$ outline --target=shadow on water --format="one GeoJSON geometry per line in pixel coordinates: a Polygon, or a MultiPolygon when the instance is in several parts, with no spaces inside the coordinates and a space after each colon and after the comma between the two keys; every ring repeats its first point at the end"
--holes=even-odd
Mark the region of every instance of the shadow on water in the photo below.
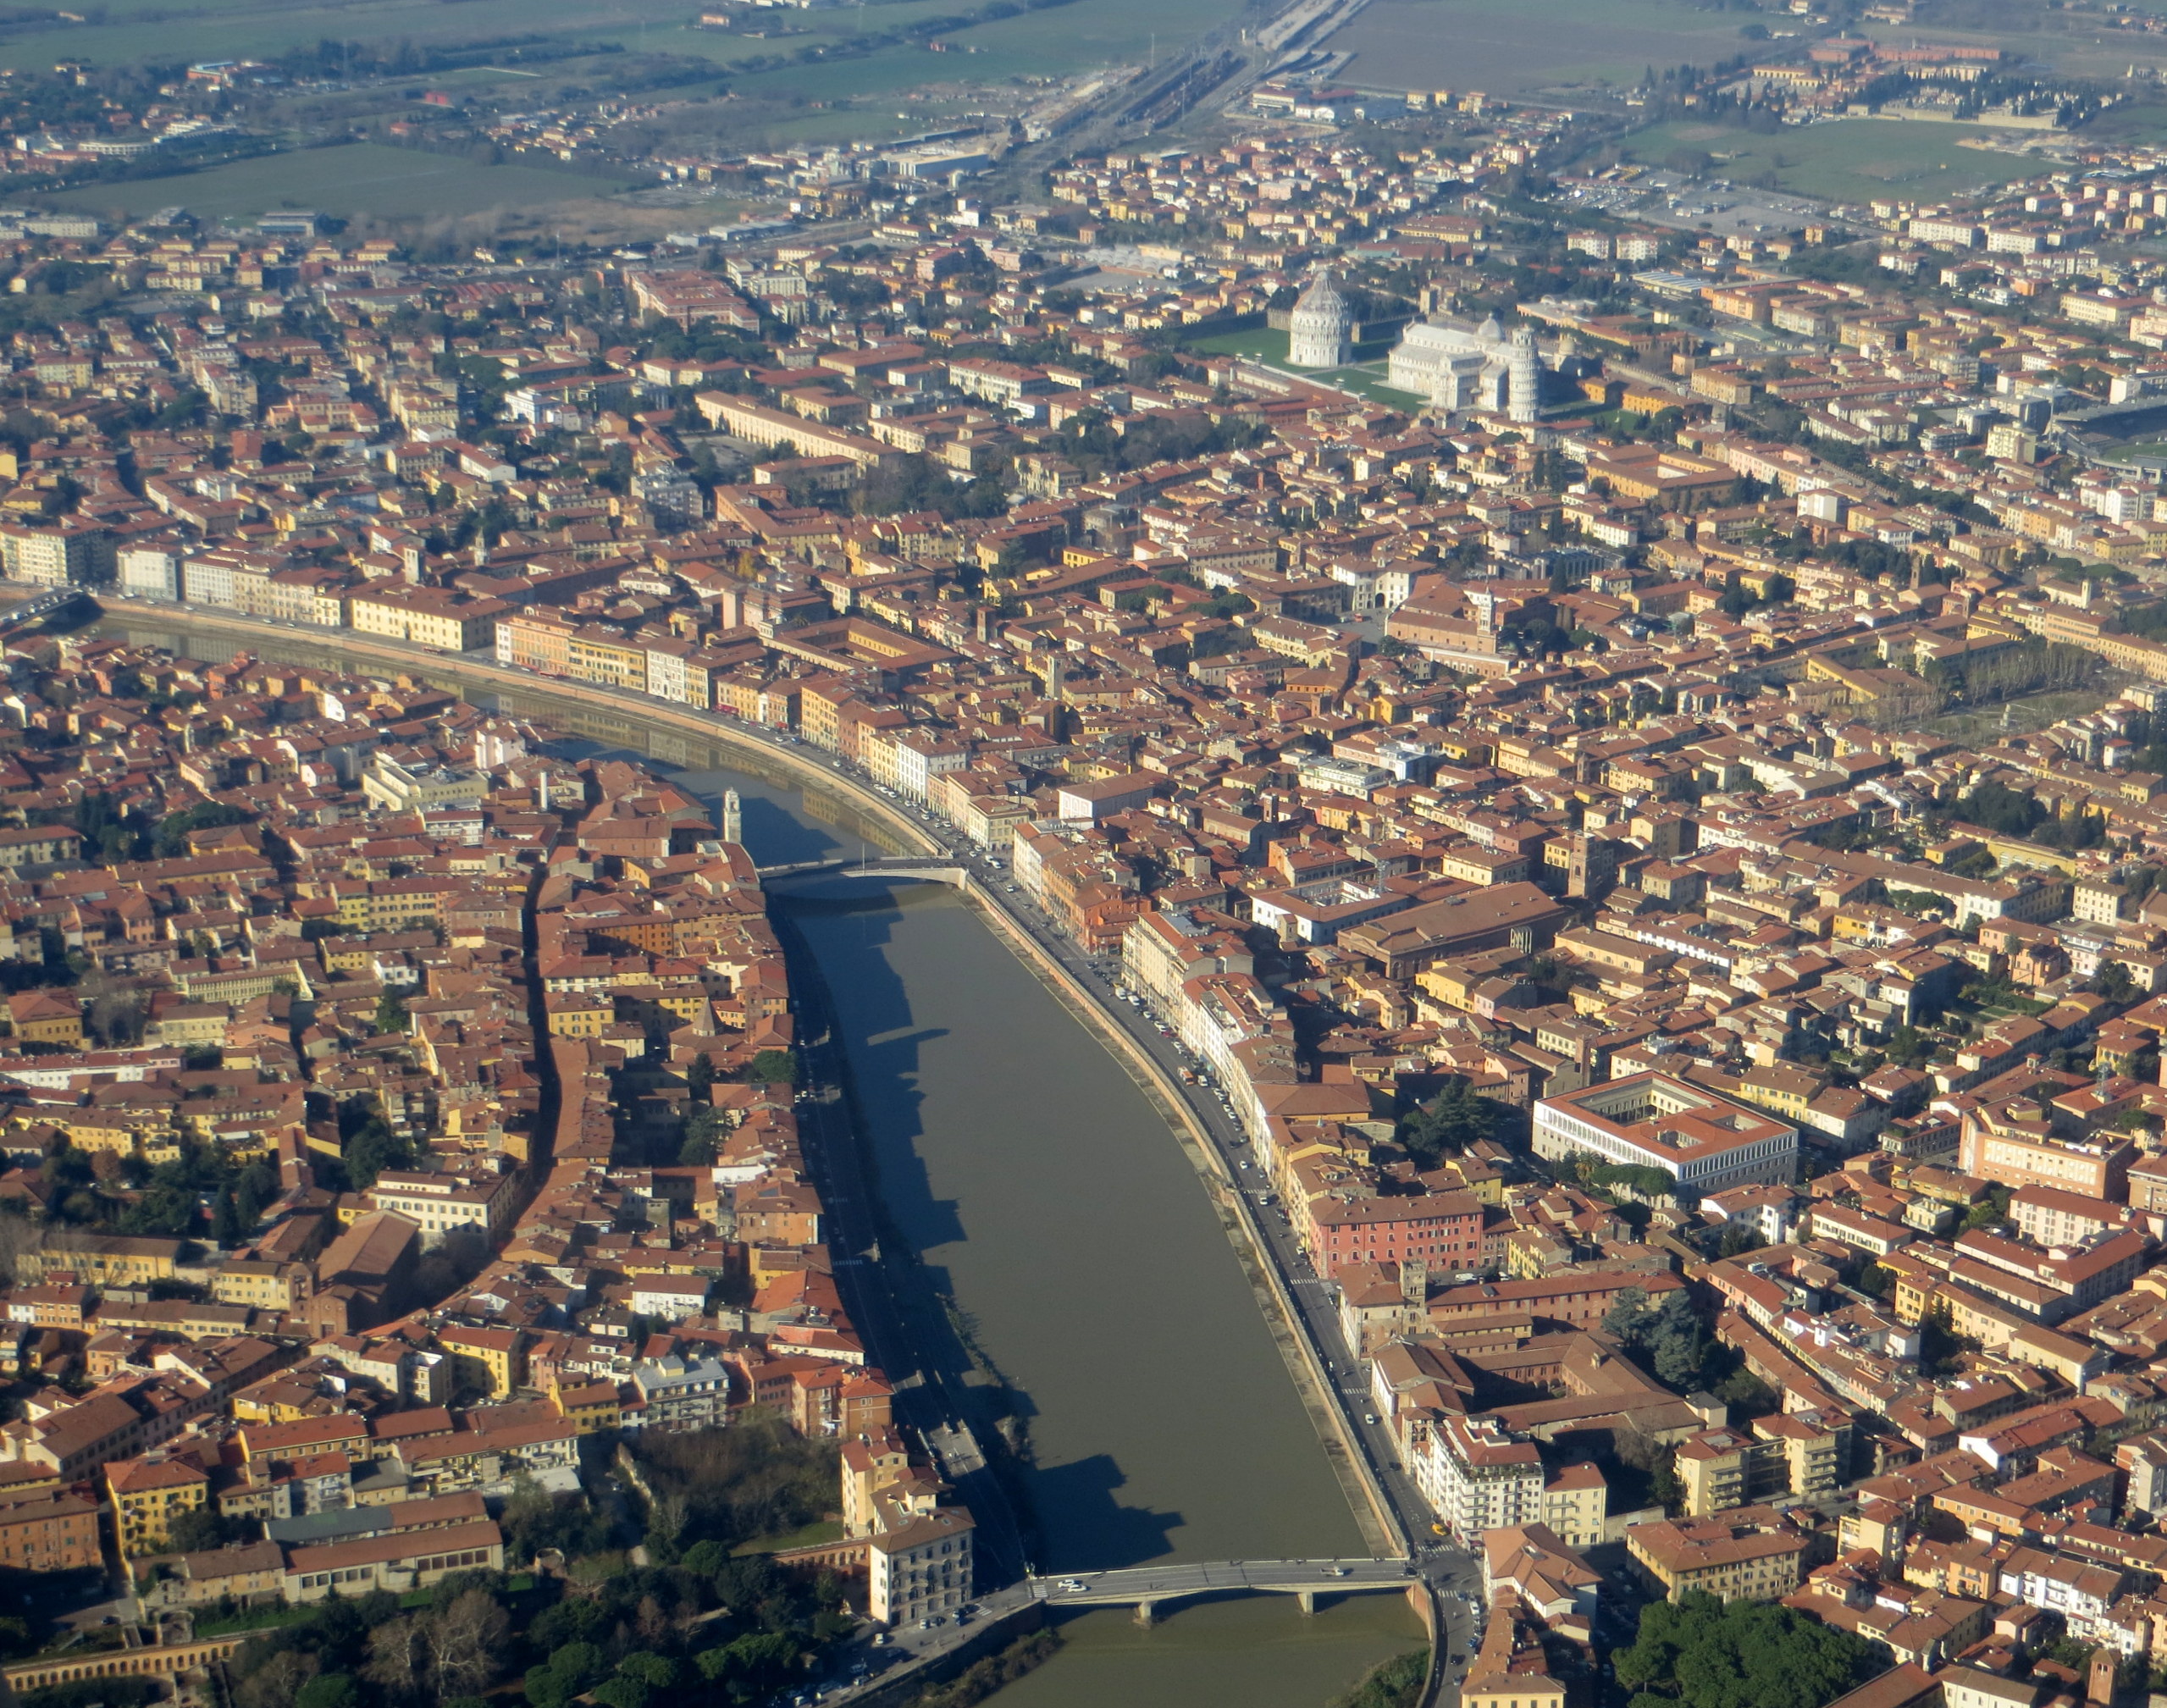
{"type": "MultiPolygon", "coordinates": [[[[1042,1570],[1130,1566],[1166,1556],[1182,1516],[1123,1503],[1120,1495],[1129,1480],[1113,1454],[1100,1452],[1051,1465],[1037,1463],[1026,1429],[1040,1411],[1037,1401],[1015,1370],[998,1362],[969,1305],[978,1291],[942,1257],[1014,1235],[1014,1227],[970,1226],[957,1197],[936,1186],[930,1161],[937,1147],[926,1130],[926,1075],[942,1070],[925,1059],[929,1046],[971,1047],[950,1026],[922,1021],[892,955],[895,928],[913,903],[931,899],[882,884],[841,879],[792,893],[781,909],[824,972],[849,1059],[853,1100],[868,1150],[883,1222],[917,1258],[893,1270],[898,1281],[938,1301],[937,1318],[920,1337],[921,1352],[964,1383],[974,1424],[1010,1446],[1008,1486],[1031,1520],[1042,1570]]],[[[921,1324],[930,1314],[920,1308],[911,1314],[921,1324]]]]}

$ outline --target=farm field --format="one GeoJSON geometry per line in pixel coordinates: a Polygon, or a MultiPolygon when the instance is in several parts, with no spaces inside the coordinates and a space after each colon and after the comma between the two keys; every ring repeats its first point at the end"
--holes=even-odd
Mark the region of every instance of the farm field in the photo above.
{"type": "Polygon", "coordinates": [[[1363,86],[1511,92],[1541,88],[1635,85],[1649,64],[1708,64],[1740,51],[1739,13],[1701,12],[1662,0],[1374,0],[1350,25],[1329,37],[1330,48],[1356,53],[1346,75],[1363,86]]]}
{"type": "Polygon", "coordinates": [[[1981,135],[1971,127],[1873,119],[1855,119],[1783,130],[1772,136],[1705,124],[1673,123],[1650,127],[1626,139],[1633,158],[1659,166],[1683,150],[1712,156],[1714,174],[1743,184],[1772,170],[1779,189],[1849,203],[1894,193],[1913,198],[1937,196],[2046,172],[2049,164],[2037,158],[1961,146],[1981,135]]]}
{"type": "Polygon", "coordinates": [[[374,0],[364,9],[339,4],[280,5],[251,0],[118,0],[97,14],[98,22],[25,29],[0,36],[0,68],[45,69],[57,58],[90,58],[107,64],[269,56],[323,40],[380,42],[404,38],[419,44],[541,34],[599,39],[616,26],[637,36],[639,13],[616,0],[583,6],[572,0],[470,0],[454,7],[430,0],[374,0]]]}
{"type": "Polygon", "coordinates": [[[372,144],[357,144],[265,156],[191,173],[91,186],[42,198],[48,202],[102,213],[111,210],[133,214],[177,203],[207,217],[249,216],[289,208],[308,209],[341,217],[366,213],[392,218],[462,214],[605,196],[623,187],[622,181],[522,165],[486,166],[467,160],[372,144]]]}
{"type": "MultiPolygon", "coordinates": [[[[955,82],[1000,83],[1012,78],[1073,75],[1108,65],[1148,63],[1154,53],[1163,60],[1236,11],[1238,0],[1073,0],[1069,3],[970,25],[943,35],[948,51],[937,54],[926,46],[898,44],[860,58],[788,66],[743,75],[732,86],[749,97],[785,93],[810,100],[917,95],[928,86],[955,82]]],[[[706,54],[725,63],[761,53],[793,53],[818,42],[954,14],[965,8],[954,0],[895,0],[895,3],[795,14],[791,19],[812,33],[770,41],[753,41],[692,29],[649,33],[651,50],[706,54]]],[[[602,38],[632,41],[617,30],[596,32],[602,38]]]]}
{"type": "MultiPolygon", "coordinates": [[[[351,4],[276,6],[253,0],[223,4],[217,0],[119,0],[95,24],[33,28],[0,35],[0,68],[45,69],[57,58],[92,58],[106,64],[269,55],[321,41],[406,39],[423,45],[535,35],[620,45],[628,53],[666,53],[712,59],[721,72],[733,64],[966,12],[970,0],[912,0],[777,13],[777,27],[804,32],[755,38],[693,27],[683,12],[656,13],[611,0],[589,6],[567,0],[468,0],[453,8],[435,0],[370,0],[364,32],[351,4]]],[[[874,88],[907,90],[937,81],[1003,80],[1012,75],[1063,74],[1131,60],[1169,54],[1237,9],[1238,0],[1073,0],[1070,3],[971,25],[948,35],[951,52],[937,55],[920,45],[883,49],[865,59],[797,66],[757,75],[821,99],[874,88]]]]}

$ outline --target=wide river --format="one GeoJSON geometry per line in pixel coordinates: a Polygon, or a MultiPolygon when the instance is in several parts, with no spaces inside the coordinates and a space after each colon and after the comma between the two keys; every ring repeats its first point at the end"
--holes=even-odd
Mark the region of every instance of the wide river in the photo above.
{"type": "MultiPolygon", "coordinates": [[[[849,1060],[886,1215],[948,1294],[1026,1416],[1031,1456],[1020,1475],[1043,1572],[1111,1568],[1160,1561],[1352,1556],[1367,1550],[1216,1213],[1175,1138],[1114,1057],[1071,1017],[959,896],[940,885],[840,881],[795,889],[784,905],[820,968],[849,1060]]],[[[1288,1597],[1261,1597],[1178,1606],[1148,1632],[1112,1609],[1074,1617],[1057,1658],[1000,1694],[1003,1708],[1321,1708],[1378,1661],[1424,1644],[1423,1627],[1399,1595],[1351,1595],[1303,1617],[1288,1597]]],[[[650,755],[705,796],[740,790],[747,845],[764,865],[858,851],[864,828],[842,804],[717,766],[721,749],[638,725],[596,700],[522,693],[506,704],[580,734],[650,755]]],[[[231,650],[132,617],[101,627],[202,657],[231,650]]],[[[336,647],[264,644],[260,655],[319,661],[336,647]]]]}

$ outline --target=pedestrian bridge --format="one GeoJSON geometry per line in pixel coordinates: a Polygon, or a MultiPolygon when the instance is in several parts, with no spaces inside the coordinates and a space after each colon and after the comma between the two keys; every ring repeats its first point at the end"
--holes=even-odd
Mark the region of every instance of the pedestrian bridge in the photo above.
{"type": "Polygon", "coordinates": [[[844,876],[876,878],[904,878],[944,883],[967,892],[973,882],[969,870],[950,856],[912,857],[886,856],[852,860],[842,859],[762,866],[757,872],[764,884],[803,878],[844,876]]]}
{"type": "Polygon", "coordinates": [[[1412,1562],[1403,1558],[1346,1560],[1241,1561],[1174,1565],[1027,1578],[1025,1587],[1031,1598],[1055,1606],[1131,1606],[1138,1623],[1150,1627],[1160,1604],[1196,1596],[1240,1593],[1296,1595],[1304,1612],[1313,1612],[1317,1595],[1406,1589],[1417,1582],[1412,1562]]]}

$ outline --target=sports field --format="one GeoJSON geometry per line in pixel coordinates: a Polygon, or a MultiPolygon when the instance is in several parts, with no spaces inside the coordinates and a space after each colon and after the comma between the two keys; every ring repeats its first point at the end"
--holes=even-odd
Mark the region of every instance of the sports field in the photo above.
{"type": "Polygon", "coordinates": [[[1705,124],[1673,123],[1650,127],[1628,138],[1626,146],[1633,158],[1661,166],[1681,153],[1707,154],[1712,160],[1711,174],[1740,183],[1755,182],[1771,171],[1782,190],[1850,203],[1893,195],[1915,200],[1931,199],[1987,185],[2047,173],[2052,164],[2043,159],[1963,145],[1985,140],[1974,126],[1855,119],[1803,127],[1788,127],[1771,136],[1705,124]]]}
{"type": "Polygon", "coordinates": [[[487,166],[453,158],[373,144],[355,144],[261,157],[192,173],[91,186],[42,199],[97,213],[136,213],[179,203],[203,218],[245,217],[285,209],[309,209],[343,218],[365,213],[395,219],[439,214],[460,215],[602,196],[624,187],[622,180],[519,165],[487,166]]]}

